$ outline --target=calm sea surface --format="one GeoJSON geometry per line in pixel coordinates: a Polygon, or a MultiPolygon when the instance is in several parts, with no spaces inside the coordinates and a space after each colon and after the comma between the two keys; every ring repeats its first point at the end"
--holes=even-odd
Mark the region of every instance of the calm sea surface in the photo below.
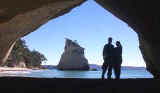
{"type": "MultiPolygon", "coordinates": [[[[0,77],[7,76],[15,76],[28,77],[47,78],[101,78],[101,75],[102,71],[61,71],[54,69],[50,70],[42,70],[26,71],[10,71],[0,72],[0,77]]],[[[152,75],[144,69],[122,69],[121,74],[121,78],[152,78],[152,75]]],[[[114,79],[114,74],[113,77],[114,79]]]]}

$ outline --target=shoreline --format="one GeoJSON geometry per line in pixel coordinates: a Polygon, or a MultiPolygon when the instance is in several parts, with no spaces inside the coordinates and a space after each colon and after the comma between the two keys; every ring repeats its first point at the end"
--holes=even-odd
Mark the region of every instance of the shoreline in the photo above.
{"type": "Polygon", "coordinates": [[[0,72],[9,71],[29,71],[38,70],[42,70],[39,68],[26,68],[14,67],[0,67],[0,72]]]}

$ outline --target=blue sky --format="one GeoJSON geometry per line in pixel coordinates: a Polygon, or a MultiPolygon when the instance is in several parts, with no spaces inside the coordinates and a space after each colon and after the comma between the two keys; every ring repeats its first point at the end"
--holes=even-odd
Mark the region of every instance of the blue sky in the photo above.
{"type": "Polygon", "coordinates": [[[35,31],[28,35],[23,38],[26,42],[26,43],[31,50],[37,50],[45,55],[48,60],[45,64],[56,65],[57,65],[64,50],[65,40],[65,38],[69,38],[72,40],[77,40],[77,41],[81,46],[85,48],[85,56],[88,60],[89,64],[97,64],[101,65],[103,61],[102,56],[102,52],[104,44],[107,43],[107,38],[109,37],[113,37],[113,44],[115,45],[116,40],[120,41],[123,47],[123,61],[122,65],[125,66],[145,66],[145,64],[139,49],[139,44],[137,34],[126,24],[104,9],[95,2],[93,0],[89,0],[89,1],[76,8],[75,8],[70,12],[69,13],[52,20],[42,26],[35,31]]]}

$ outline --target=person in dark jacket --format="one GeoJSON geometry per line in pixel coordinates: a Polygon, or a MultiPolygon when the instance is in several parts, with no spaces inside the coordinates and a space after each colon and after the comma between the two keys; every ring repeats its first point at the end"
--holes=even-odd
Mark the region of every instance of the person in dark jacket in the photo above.
{"type": "Polygon", "coordinates": [[[116,79],[120,79],[121,66],[122,62],[122,47],[120,42],[118,40],[116,43],[116,47],[114,49],[114,69],[115,77],[116,79]]]}
{"type": "Polygon", "coordinates": [[[112,39],[110,36],[108,39],[108,44],[105,44],[104,48],[103,49],[103,58],[104,62],[102,66],[102,71],[103,69],[102,74],[102,79],[105,79],[104,75],[105,75],[107,69],[108,67],[108,72],[107,76],[109,76],[106,78],[111,79],[112,71],[112,66],[113,68],[112,62],[113,64],[112,60],[113,62],[113,54],[114,46],[112,44],[112,39]]]}

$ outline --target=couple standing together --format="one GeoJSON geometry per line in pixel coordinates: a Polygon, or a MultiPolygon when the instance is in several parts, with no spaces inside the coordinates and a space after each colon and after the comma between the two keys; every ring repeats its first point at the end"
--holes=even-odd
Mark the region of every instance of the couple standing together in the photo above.
{"type": "Polygon", "coordinates": [[[104,78],[107,69],[108,69],[107,78],[110,79],[111,79],[112,71],[113,68],[114,70],[115,78],[118,79],[120,79],[120,75],[122,60],[122,47],[120,42],[118,41],[116,41],[116,46],[115,48],[113,44],[112,46],[112,39],[110,36],[108,39],[108,44],[105,44],[105,45],[103,49],[103,58],[104,62],[102,66],[102,71],[103,69],[102,75],[102,79],[105,79],[105,76],[104,78]]]}

